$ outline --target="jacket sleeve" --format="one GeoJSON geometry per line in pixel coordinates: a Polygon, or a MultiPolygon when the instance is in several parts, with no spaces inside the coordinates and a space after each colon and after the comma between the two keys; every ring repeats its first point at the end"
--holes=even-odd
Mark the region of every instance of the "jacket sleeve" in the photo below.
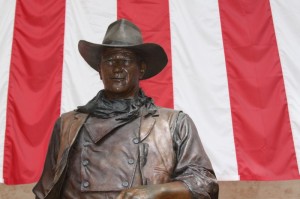
{"type": "Polygon", "coordinates": [[[48,193],[50,189],[53,185],[53,180],[55,172],[58,151],[60,143],[59,139],[60,135],[60,127],[61,119],[59,118],[56,122],[54,126],[47,153],[46,157],[43,171],[41,176],[39,180],[33,189],[34,194],[36,195],[36,199],[40,199],[45,198],[46,194],[48,193]]]}
{"type": "Polygon", "coordinates": [[[173,127],[173,142],[177,160],[173,174],[174,174],[173,179],[181,181],[185,183],[191,192],[194,198],[201,199],[218,199],[218,194],[219,188],[212,166],[200,140],[197,130],[193,122],[189,116],[181,112],[180,112],[178,116],[177,120],[173,127]]]}

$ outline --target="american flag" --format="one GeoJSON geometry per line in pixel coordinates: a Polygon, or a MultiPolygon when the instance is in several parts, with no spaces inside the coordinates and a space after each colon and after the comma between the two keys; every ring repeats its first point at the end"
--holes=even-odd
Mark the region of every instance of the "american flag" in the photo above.
{"type": "Polygon", "coordinates": [[[300,0],[294,0],[145,0],[0,0],[0,181],[7,184],[16,184],[36,182],[40,177],[49,140],[55,119],[62,113],[72,110],[90,100],[103,86],[98,74],[86,64],[79,54],[77,47],[78,41],[82,39],[96,43],[101,43],[108,25],[119,18],[125,18],[140,26],[145,42],[159,43],[168,54],[169,61],[167,67],[157,76],[141,83],[143,89],[158,105],[182,110],[193,118],[204,146],[211,160],[218,179],[223,180],[278,180],[299,179],[300,147],[300,0]]]}

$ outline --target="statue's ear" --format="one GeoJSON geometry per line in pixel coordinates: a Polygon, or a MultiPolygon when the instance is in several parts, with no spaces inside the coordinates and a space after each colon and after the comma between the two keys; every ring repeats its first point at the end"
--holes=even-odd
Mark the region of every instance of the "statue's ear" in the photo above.
{"type": "Polygon", "coordinates": [[[102,80],[101,67],[101,62],[98,67],[98,70],[101,81],[102,80]]]}
{"type": "Polygon", "coordinates": [[[142,79],[145,73],[147,67],[145,63],[146,62],[142,62],[140,68],[140,74],[139,79],[142,79]]]}

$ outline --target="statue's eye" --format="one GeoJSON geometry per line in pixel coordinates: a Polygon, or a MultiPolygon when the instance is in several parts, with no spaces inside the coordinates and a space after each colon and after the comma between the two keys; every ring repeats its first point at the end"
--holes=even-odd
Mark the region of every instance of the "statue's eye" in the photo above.
{"type": "Polygon", "coordinates": [[[109,66],[113,66],[117,64],[124,66],[130,66],[132,64],[133,60],[128,58],[129,59],[125,59],[126,58],[122,59],[110,59],[104,60],[105,65],[109,66]]]}
{"type": "Polygon", "coordinates": [[[130,59],[126,59],[125,61],[124,59],[124,65],[127,66],[131,64],[131,60],[130,59]]]}
{"type": "Polygon", "coordinates": [[[110,59],[109,59],[105,61],[105,64],[110,66],[114,65],[114,60],[110,59]]]}

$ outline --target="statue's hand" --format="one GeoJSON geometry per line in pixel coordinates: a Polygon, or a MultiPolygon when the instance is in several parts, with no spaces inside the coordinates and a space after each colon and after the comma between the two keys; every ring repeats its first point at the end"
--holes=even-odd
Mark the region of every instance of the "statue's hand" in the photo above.
{"type": "Polygon", "coordinates": [[[142,186],[136,187],[129,189],[124,190],[120,193],[116,199],[190,199],[191,195],[189,191],[185,185],[181,182],[170,182],[172,183],[161,184],[142,186]]]}
{"type": "Polygon", "coordinates": [[[157,199],[162,198],[163,190],[163,186],[159,185],[149,185],[147,186],[141,186],[129,189],[124,190],[120,193],[116,199],[157,199]]]}

